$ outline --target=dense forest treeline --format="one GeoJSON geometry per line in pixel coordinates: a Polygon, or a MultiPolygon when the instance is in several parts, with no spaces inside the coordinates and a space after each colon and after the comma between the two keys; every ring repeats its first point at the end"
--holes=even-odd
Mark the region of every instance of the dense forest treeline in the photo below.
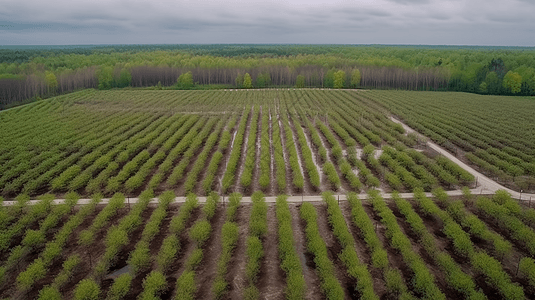
{"type": "Polygon", "coordinates": [[[85,88],[143,87],[156,86],[179,88],[177,81],[180,75],[190,71],[194,84],[215,87],[248,87],[243,85],[243,75],[250,74],[252,87],[289,86],[307,87],[346,88],[356,87],[390,89],[425,90],[449,90],[488,94],[517,95],[535,95],[535,48],[509,47],[412,46],[319,45],[110,45],[106,46],[0,46],[0,109],[23,102],[85,88]],[[338,80],[335,85],[335,73],[338,80]],[[357,69],[359,74],[354,76],[357,69]]]}

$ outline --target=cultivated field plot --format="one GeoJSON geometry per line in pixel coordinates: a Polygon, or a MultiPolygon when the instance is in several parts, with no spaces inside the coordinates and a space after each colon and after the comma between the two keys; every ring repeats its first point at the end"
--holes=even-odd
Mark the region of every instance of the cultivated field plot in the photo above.
{"type": "Polygon", "coordinates": [[[214,191],[221,195],[239,191],[247,196],[260,189],[267,195],[316,195],[328,190],[343,192],[364,190],[373,186],[382,191],[411,191],[417,187],[428,191],[440,186],[448,190],[474,183],[474,177],[447,159],[427,149],[424,142],[416,134],[407,134],[401,125],[391,121],[390,111],[368,97],[383,94],[368,91],[295,90],[264,90],[204,91],[156,91],[142,90],[82,91],[0,113],[0,192],[8,198],[24,193],[32,196],[51,192],[61,197],[64,192],[74,191],[87,196],[97,193],[109,195],[120,191],[132,197],[149,188],[159,193],[171,189],[180,197],[191,192],[204,196],[214,191]]]}
{"type": "Polygon", "coordinates": [[[531,191],[535,190],[535,113],[535,100],[525,98],[497,96],[487,96],[459,93],[410,92],[401,91],[373,91],[364,95],[375,103],[380,103],[411,127],[437,143],[466,162],[475,165],[483,173],[505,185],[517,190],[531,191]]]}
{"type": "Polygon", "coordinates": [[[339,202],[331,192],[322,193],[323,202],[287,203],[287,196],[278,196],[275,203],[266,203],[262,192],[253,193],[251,202],[243,203],[240,193],[233,193],[223,201],[213,192],[202,205],[194,194],[190,194],[184,203],[175,203],[172,190],[158,196],[158,203],[151,203],[152,194],[144,191],[135,205],[127,204],[124,195],[116,193],[105,206],[97,195],[88,205],[77,205],[78,195],[69,192],[65,204],[52,205],[53,195],[44,195],[36,205],[28,205],[28,197],[19,196],[14,206],[0,206],[0,228],[2,232],[0,243],[0,299],[295,299],[533,299],[535,295],[535,209],[522,207],[506,193],[498,192],[492,198],[476,197],[468,192],[458,199],[451,198],[441,189],[435,189],[431,198],[420,189],[415,189],[415,200],[405,200],[394,194],[393,200],[384,201],[376,190],[369,190],[367,200],[360,200],[356,193],[347,193],[347,201],[339,202]]]}

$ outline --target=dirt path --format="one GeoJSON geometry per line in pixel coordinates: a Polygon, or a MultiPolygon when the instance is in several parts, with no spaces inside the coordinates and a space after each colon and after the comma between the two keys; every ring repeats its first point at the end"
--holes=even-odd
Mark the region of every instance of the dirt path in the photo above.
{"type": "MultiPolygon", "coordinates": [[[[505,187],[472,168],[438,145],[431,141],[427,141],[427,146],[434,150],[443,155],[455,163],[471,174],[476,177],[476,181],[479,187],[479,190],[493,193],[499,190],[505,190],[510,193],[512,197],[520,200],[530,200],[530,198],[535,198],[535,194],[520,193],[505,187]]],[[[396,123],[401,124],[407,133],[415,133],[425,138],[425,137],[399,120],[393,117],[389,118],[396,123]]]]}

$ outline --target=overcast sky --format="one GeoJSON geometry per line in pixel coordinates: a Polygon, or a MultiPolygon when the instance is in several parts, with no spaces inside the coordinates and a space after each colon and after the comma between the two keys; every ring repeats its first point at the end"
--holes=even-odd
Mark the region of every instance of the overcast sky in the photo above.
{"type": "Polygon", "coordinates": [[[335,1],[313,0],[229,0],[225,1],[205,0],[51,0],[0,0],[0,45],[33,44],[133,44],[228,43],[387,44],[478,45],[517,46],[535,46],[535,0],[343,0],[335,1]]]}

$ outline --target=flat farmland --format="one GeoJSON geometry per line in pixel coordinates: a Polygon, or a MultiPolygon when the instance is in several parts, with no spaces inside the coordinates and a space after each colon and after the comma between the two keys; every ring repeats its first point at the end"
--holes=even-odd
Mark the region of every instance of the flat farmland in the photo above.
{"type": "MultiPolygon", "coordinates": [[[[429,191],[439,186],[449,190],[474,183],[475,178],[447,159],[427,148],[424,139],[413,133],[407,134],[402,126],[392,120],[392,113],[382,104],[385,100],[369,100],[383,97],[380,92],[367,91],[299,90],[267,90],[196,91],[156,91],[142,90],[82,91],[3,112],[0,116],[0,191],[7,199],[23,193],[32,196],[46,193],[63,194],[70,191],[89,196],[97,192],[109,197],[118,191],[134,197],[147,188],[158,192],[172,190],[181,197],[191,192],[207,196],[212,190],[222,195],[237,192],[250,195],[259,189],[267,195],[319,195],[322,191],[357,192],[373,187],[385,191],[412,191],[415,187],[429,191]]],[[[522,174],[532,174],[528,152],[522,174]]]]}
{"type": "Polygon", "coordinates": [[[503,190],[484,196],[471,194],[470,189],[478,186],[477,177],[429,147],[428,137],[464,162],[516,189],[533,179],[531,137],[532,117],[527,111],[534,105],[529,100],[506,97],[483,97],[454,93],[433,93],[306,89],[264,90],[175,91],[139,90],[82,91],[6,111],[0,113],[0,214],[0,299],[444,299],[535,299],[535,211],[530,202],[519,203],[503,190]],[[321,201],[292,202],[287,196],[321,196],[321,201]],[[521,110],[516,119],[497,117],[517,108],[521,110]],[[483,100],[491,108],[475,109],[483,100]],[[471,121],[464,109],[471,111],[475,121],[471,121]],[[399,193],[412,193],[408,200],[399,193]],[[409,132],[404,122],[418,132],[409,132]],[[457,196],[449,196],[447,191],[455,191],[457,196]]]}
{"type": "Polygon", "coordinates": [[[7,299],[417,299],[532,299],[535,295],[534,209],[522,207],[506,193],[498,192],[490,197],[477,197],[467,192],[463,197],[450,197],[441,189],[435,189],[431,195],[416,188],[413,200],[404,200],[395,193],[391,200],[384,200],[376,190],[369,190],[366,200],[351,191],[341,202],[330,192],[323,193],[321,202],[290,203],[284,195],[278,196],[275,203],[268,203],[261,192],[253,193],[251,202],[242,202],[242,195],[234,192],[224,200],[213,192],[203,203],[191,193],[185,202],[175,203],[173,191],[165,192],[152,201],[153,193],[143,192],[135,205],[127,203],[124,194],[115,194],[105,206],[99,196],[94,196],[90,204],[77,205],[78,196],[71,192],[64,204],[52,205],[53,195],[41,196],[38,204],[30,205],[20,195],[15,206],[0,206],[2,233],[0,248],[0,297],[7,299]]]}

